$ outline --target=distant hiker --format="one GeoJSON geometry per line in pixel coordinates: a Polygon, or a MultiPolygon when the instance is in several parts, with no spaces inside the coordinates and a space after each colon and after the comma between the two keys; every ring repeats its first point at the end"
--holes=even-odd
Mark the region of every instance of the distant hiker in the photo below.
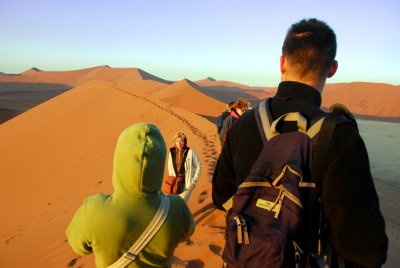
{"type": "Polygon", "coordinates": [[[250,107],[250,103],[245,100],[241,98],[238,98],[236,102],[233,105],[231,109],[230,115],[223,121],[223,125],[219,134],[221,145],[223,145],[225,141],[226,135],[226,134],[230,128],[234,125],[241,115],[245,113],[249,108],[250,107]]]}
{"type": "Polygon", "coordinates": [[[226,109],[222,114],[217,117],[217,121],[216,126],[217,124],[217,130],[218,134],[220,134],[223,124],[223,122],[231,113],[233,106],[236,103],[233,101],[228,103],[226,109]]]}
{"type": "Polygon", "coordinates": [[[320,110],[321,94],[327,79],[334,75],[339,65],[335,59],[336,51],[336,36],[332,29],[325,23],[316,19],[304,19],[292,25],[287,33],[283,46],[280,61],[281,82],[274,97],[261,102],[260,106],[245,113],[237,123],[227,133],[225,143],[215,169],[212,181],[212,196],[214,205],[220,210],[229,210],[226,234],[228,238],[236,239],[238,243],[232,244],[229,239],[222,254],[226,267],[293,267],[295,263],[315,267],[325,266],[325,262],[332,261],[330,267],[380,267],[387,259],[388,239],[385,233],[385,223],[379,205],[379,201],[370,170],[367,150],[354,122],[344,117],[338,117],[343,123],[333,124],[331,142],[319,143],[324,141],[322,134],[327,133],[325,121],[332,116],[320,110]],[[269,217],[269,223],[261,223],[248,220],[244,214],[257,217],[269,217]],[[324,147],[326,166],[315,166],[322,161],[315,153],[324,147]],[[291,163],[283,161],[289,155],[302,164],[295,169],[291,163]],[[244,197],[254,192],[249,198],[257,203],[238,203],[242,199],[236,192],[244,197]],[[272,199],[257,197],[273,190],[275,194],[272,199]],[[298,183],[291,189],[285,188],[285,180],[298,183]],[[289,229],[285,228],[292,220],[299,221],[289,229]],[[314,233],[321,232],[317,238],[322,244],[316,244],[314,233]],[[315,177],[318,169],[324,170],[321,176],[315,177]],[[293,144],[293,138],[301,138],[301,142],[293,144]],[[320,131],[317,122],[324,118],[320,131]],[[313,190],[318,190],[320,195],[315,198],[313,190]],[[285,210],[290,205],[294,211],[285,210]],[[288,219],[287,223],[282,223],[281,219],[288,219]],[[245,251],[250,247],[258,250],[245,251]],[[272,256],[272,251],[281,253],[272,256]],[[329,259],[321,258],[324,253],[329,259]],[[276,151],[277,147],[282,148],[281,152],[276,151]],[[253,261],[259,265],[250,266],[253,261]],[[320,213],[314,214],[316,207],[320,213]],[[273,235],[280,233],[285,237],[273,235]],[[272,151],[264,150],[265,146],[272,151]],[[266,262],[275,264],[268,266],[266,262]],[[242,215],[236,214],[241,211],[242,215]]]}
{"type": "Polygon", "coordinates": [[[183,192],[179,194],[187,203],[194,189],[201,173],[202,167],[200,159],[195,151],[187,146],[187,139],[186,135],[182,132],[178,132],[174,137],[174,147],[171,146],[168,161],[168,176],[178,176],[183,178],[184,183],[183,192]]]}
{"type": "Polygon", "coordinates": [[[171,267],[171,258],[176,247],[179,243],[188,239],[194,231],[194,219],[186,204],[180,197],[175,195],[165,196],[160,191],[164,171],[166,156],[166,146],[163,138],[159,130],[156,126],[146,123],[140,123],[129,127],[122,132],[119,138],[115,150],[112,181],[115,191],[111,194],[100,194],[86,198],[83,205],[76,212],[66,231],[68,241],[74,251],[81,255],[95,254],[96,267],[106,267],[117,261],[121,263],[128,263],[133,259],[133,263],[128,267],[171,267]],[[127,252],[140,237],[153,219],[156,224],[160,222],[159,229],[151,240],[143,243],[144,247],[141,251],[127,252]],[[156,214],[166,221],[157,220],[156,214]]]}

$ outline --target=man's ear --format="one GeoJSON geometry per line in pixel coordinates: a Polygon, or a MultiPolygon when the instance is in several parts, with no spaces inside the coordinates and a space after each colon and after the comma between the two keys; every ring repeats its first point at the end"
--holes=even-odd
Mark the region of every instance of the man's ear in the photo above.
{"type": "Polygon", "coordinates": [[[285,56],[283,55],[281,55],[280,58],[280,69],[281,75],[282,75],[286,74],[287,68],[287,60],[285,56]]]}
{"type": "Polygon", "coordinates": [[[337,60],[334,60],[330,68],[330,69],[327,74],[327,78],[331,78],[336,72],[338,68],[338,64],[337,60]]]}

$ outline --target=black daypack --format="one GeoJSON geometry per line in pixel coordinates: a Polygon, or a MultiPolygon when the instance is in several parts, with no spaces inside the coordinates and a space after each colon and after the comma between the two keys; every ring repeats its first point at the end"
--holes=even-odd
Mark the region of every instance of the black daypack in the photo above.
{"type": "MultiPolygon", "coordinates": [[[[357,128],[354,118],[348,110],[342,105],[333,105],[330,112],[326,116],[322,115],[308,122],[298,113],[292,113],[286,114],[274,121],[270,111],[270,99],[261,103],[255,112],[258,128],[263,141],[263,149],[244,182],[240,185],[234,196],[224,204],[225,209],[229,212],[227,217],[226,242],[222,256],[224,261],[224,267],[297,267],[308,266],[331,267],[331,262],[334,254],[331,246],[326,239],[328,228],[322,216],[322,206],[319,202],[322,186],[322,180],[328,164],[327,159],[328,150],[336,125],[343,123],[350,123],[357,128]],[[276,127],[283,121],[295,121],[299,131],[279,134],[276,127]]],[[[335,255],[335,265],[341,267],[344,263],[343,259],[335,255]]]]}
{"type": "Polygon", "coordinates": [[[219,134],[221,130],[223,125],[223,121],[224,119],[222,114],[218,116],[217,119],[217,124],[216,122],[217,130],[218,134],[219,134]]]}
{"type": "Polygon", "coordinates": [[[227,218],[226,243],[223,253],[223,260],[227,267],[283,267],[292,266],[287,262],[294,260],[295,253],[299,259],[303,246],[299,230],[304,218],[303,189],[316,188],[315,183],[311,183],[309,179],[311,171],[311,161],[316,142],[316,138],[324,118],[321,116],[309,122],[299,113],[288,113],[273,121],[270,109],[270,98],[261,103],[255,112],[258,129],[263,141],[263,148],[247,177],[239,186],[237,191],[233,197],[233,206],[227,218]],[[298,128],[297,132],[279,133],[276,128],[283,121],[291,121],[296,122],[298,128]],[[290,253],[294,254],[289,257],[285,255],[290,253]]]}
{"type": "MultiPolygon", "coordinates": [[[[255,112],[258,129],[263,140],[263,149],[245,180],[240,184],[236,193],[224,206],[226,210],[230,210],[227,217],[226,244],[222,255],[225,267],[303,267],[308,261],[309,251],[317,247],[315,245],[321,237],[320,229],[321,221],[317,220],[313,222],[313,230],[311,230],[309,219],[313,217],[319,219],[321,214],[318,197],[320,193],[318,189],[322,180],[311,179],[311,173],[316,144],[321,127],[325,119],[324,115],[318,116],[309,122],[299,113],[288,113],[273,121],[270,109],[270,98],[258,106],[255,112]],[[278,133],[277,126],[283,121],[292,121],[297,123],[298,132],[278,133]],[[315,243],[311,246],[310,238],[315,239],[315,243]],[[315,210],[311,213],[311,207],[315,210]]],[[[333,125],[333,129],[339,121],[336,116],[334,120],[329,120],[333,125]]],[[[315,249],[315,256],[322,253],[315,249]]],[[[330,144],[330,140],[323,141],[330,144]]],[[[324,173],[323,168],[319,171],[324,173]]]]}
{"type": "Polygon", "coordinates": [[[217,123],[216,121],[217,131],[219,135],[221,131],[221,128],[222,130],[224,120],[230,115],[230,112],[226,111],[225,110],[222,114],[217,117],[217,123]]]}

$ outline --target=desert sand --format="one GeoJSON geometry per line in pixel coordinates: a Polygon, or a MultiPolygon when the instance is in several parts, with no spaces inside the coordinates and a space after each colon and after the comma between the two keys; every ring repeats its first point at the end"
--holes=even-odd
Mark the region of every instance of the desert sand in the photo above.
{"type": "MultiPolygon", "coordinates": [[[[194,148],[201,158],[203,169],[198,185],[188,203],[196,222],[196,230],[190,240],[179,245],[175,252],[174,267],[221,267],[221,255],[224,244],[224,214],[214,209],[211,199],[211,179],[220,148],[215,126],[213,122],[225,107],[225,103],[240,96],[244,96],[256,103],[261,99],[273,94],[274,89],[250,87],[225,81],[217,81],[209,78],[195,82],[185,79],[175,82],[162,79],[135,68],[117,69],[105,66],[65,72],[49,72],[32,69],[20,75],[0,74],[0,83],[24,83],[20,90],[30,90],[29,85],[41,84],[62,85],[65,90],[44,102],[37,100],[36,106],[0,125],[0,216],[0,267],[25,267],[29,261],[29,267],[94,267],[94,257],[80,257],[73,252],[66,241],[65,230],[73,214],[87,196],[100,193],[109,193],[113,191],[111,181],[113,152],[119,133],[128,126],[145,120],[159,126],[168,146],[172,146],[173,135],[178,131],[184,131],[188,137],[188,145],[194,148]]],[[[370,156],[371,166],[386,222],[390,245],[388,263],[383,267],[397,267],[400,263],[400,213],[396,206],[399,202],[400,187],[399,172],[396,168],[399,164],[399,151],[400,125],[396,123],[363,120],[359,120],[360,131],[365,140],[370,156]]],[[[375,100],[365,99],[354,101],[360,93],[356,87],[353,96],[351,84],[345,84],[346,91],[330,89],[327,105],[337,97],[339,102],[347,101],[350,109],[364,115],[394,118],[400,118],[397,106],[399,87],[382,84],[366,86],[375,100]],[[357,107],[369,107],[364,110],[356,110],[357,107]],[[374,88],[381,93],[374,95],[374,88]],[[384,107],[373,107],[384,103],[384,107]]],[[[4,101],[12,106],[19,104],[18,99],[4,101]]],[[[49,86],[49,90],[60,90],[59,86],[55,87],[49,86]]]]}

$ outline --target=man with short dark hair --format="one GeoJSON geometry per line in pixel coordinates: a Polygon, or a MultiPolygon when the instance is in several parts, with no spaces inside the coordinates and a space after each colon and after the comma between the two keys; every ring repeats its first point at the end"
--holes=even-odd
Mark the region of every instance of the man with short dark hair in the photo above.
{"type": "MultiPolygon", "coordinates": [[[[377,267],[382,265],[386,260],[388,241],[385,231],[385,223],[379,207],[379,200],[374,185],[370,170],[368,156],[365,145],[357,130],[351,124],[339,124],[335,131],[328,152],[328,167],[324,177],[321,198],[323,206],[323,214],[329,226],[329,237],[335,251],[345,259],[346,267],[377,267]]],[[[321,102],[321,94],[327,79],[333,76],[339,66],[335,59],[336,53],[336,37],[334,31],[325,23],[316,19],[305,19],[292,25],[287,34],[282,49],[282,54],[280,61],[281,82],[276,93],[270,102],[271,112],[274,120],[289,112],[300,112],[308,121],[324,113],[320,108],[321,102]]],[[[224,210],[223,205],[236,191],[238,187],[248,175],[250,170],[257,159],[263,147],[262,140],[259,133],[255,117],[256,113],[254,109],[245,113],[227,134],[225,143],[215,169],[212,182],[213,187],[212,192],[213,203],[219,209],[224,210]]],[[[289,122],[284,122],[279,126],[279,131],[284,133],[298,130],[296,126],[289,122]]]]}

